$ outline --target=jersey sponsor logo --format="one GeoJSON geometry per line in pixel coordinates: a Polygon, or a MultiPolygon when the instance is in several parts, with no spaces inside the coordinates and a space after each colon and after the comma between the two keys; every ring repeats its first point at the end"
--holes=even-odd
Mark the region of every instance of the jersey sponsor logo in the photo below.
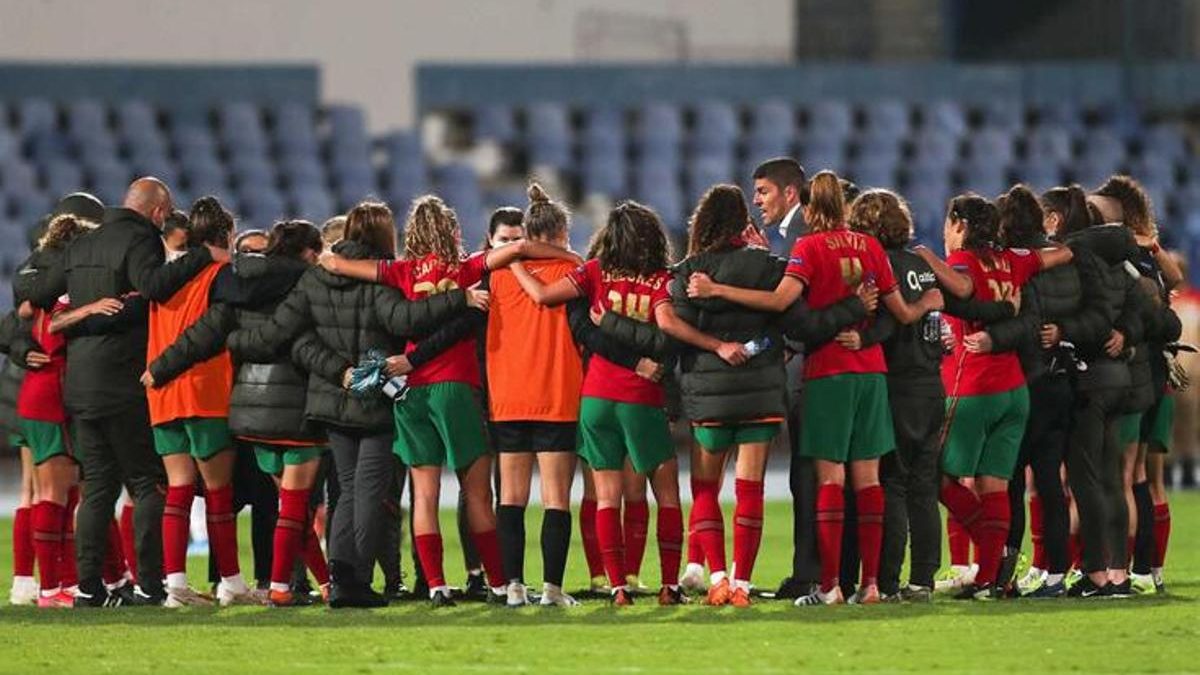
{"type": "Polygon", "coordinates": [[[1009,249],[1013,254],[1024,257],[1029,255],[1033,252],[1029,249],[1023,248],[1013,248],[1009,249]]]}
{"type": "Polygon", "coordinates": [[[915,270],[909,270],[906,275],[906,282],[911,290],[918,291],[925,287],[934,285],[936,281],[935,275],[931,272],[921,272],[919,273],[915,270]]]}

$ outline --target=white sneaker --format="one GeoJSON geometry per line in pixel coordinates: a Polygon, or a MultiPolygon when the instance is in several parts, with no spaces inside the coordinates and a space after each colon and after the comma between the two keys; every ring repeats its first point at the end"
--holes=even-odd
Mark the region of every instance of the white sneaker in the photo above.
{"type": "Polygon", "coordinates": [[[200,593],[189,587],[172,587],[168,586],[166,589],[167,596],[163,606],[169,608],[181,608],[187,606],[213,606],[213,600],[210,596],[200,593]]]}
{"type": "Polygon", "coordinates": [[[696,593],[702,593],[707,591],[707,587],[703,565],[695,563],[688,563],[683,574],[679,580],[679,585],[686,591],[696,593]]]}
{"type": "Polygon", "coordinates": [[[979,569],[977,564],[973,563],[968,566],[952,565],[948,573],[944,573],[939,579],[935,581],[935,590],[940,591],[956,590],[964,586],[974,583],[975,578],[979,569]]]}
{"type": "Polygon", "coordinates": [[[579,605],[579,602],[571,596],[563,591],[561,587],[548,583],[544,583],[543,590],[539,603],[540,606],[548,606],[571,607],[579,605]]]}
{"type": "Polygon", "coordinates": [[[14,576],[12,587],[10,593],[10,603],[13,605],[36,605],[38,601],[40,589],[38,582],[34,577],[22,576],[14,576]]]}
{"type": "Polygon", "coordinates": [[[231,584],[223,580],[218,585],[216,596],[220,606],[224,607],[238,605],[256,605],[265,606],[268,601],[268,593],[263,590],[249,588],[244,582],[240,586],[236,583],[231,584]]]}
{"type": "Polygon", "coordinates": [[[514,581],[509,584],[507,590],[507,595],[506,606],[515,608],[529,605],[528,593],[525,585],[514,581]]]}
{"type": "Polygon", "coordinates": [[[1031,566],[1026,573],[1017,582],[1017,586],[1022,595],[1033,592],[1042,586],[1045,582],[1048,576],[1048,571],[1031,566]]]}
{"type": "Polygon", "coordinates": [[[821,592],[819,588],[815,590],[810,594],[796,599],[794,605],[798,607],[843,604],[844,600],[840,587],[835,585],[829,592],[825,593],[821,592]]]}

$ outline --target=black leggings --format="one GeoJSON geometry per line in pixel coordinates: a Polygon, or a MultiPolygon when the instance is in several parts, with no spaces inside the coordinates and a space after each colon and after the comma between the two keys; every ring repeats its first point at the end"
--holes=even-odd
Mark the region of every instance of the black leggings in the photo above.
{"type": "Polygon", "coordinates": [[[1126,567],[1126,541],[1128,525],[1128,514],[1124,495],[1122,469],[1123,452],[1119,441],[1116,424],[1125,395],[1124,388],[1076,387],[1067,460],[1069,481],[1078,509],[1082,550],[1083,571],[1089,573],[1126,567]]]}
{"type": "Polygon", "coordinates": [[[1010,504],[1012,517],[1007,545],[1014,550],[1021,547],[1025,531],[1025,518],[1026,466],[1031,467],[1035,486],[1042,505],[1043,519],[1043,543],[1045,547],[1047,572],[1065,574],[1070,563],[1068,550],[1069,532],[1069,512],[1061,478],[1061,466],[1064,460],[1071,421],[1073,393],[1069,380],[1065,376],[1045,375],[1029,384],[1031,412],[1015,469],[1009,487],[1010,504]]]}

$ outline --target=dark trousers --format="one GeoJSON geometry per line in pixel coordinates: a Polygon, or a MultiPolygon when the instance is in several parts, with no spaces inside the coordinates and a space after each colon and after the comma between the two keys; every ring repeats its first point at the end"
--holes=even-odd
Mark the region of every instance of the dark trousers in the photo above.
{"type": "Polygon", "coordinates": [[[1047,570],[1052,573],[1065,574],[1070,563],[1068,551],[1069,531],[1069,512],[1061,477],[1061,467],[1065,456],[1072,415],[1073,390],[1067,376],[1045,375],[1029,384],[1030,414],[1015,470],[1009,485],[1010,507],[1012,517],[1008,542],[1009,548],[1020,549],[1025,531],[1025,517],[1026,467],[1030,467],[1043,512],[1043,532],[1042,541],[1045,548],[1047,570]]]}
{"type": "Polygon", "coordinates": [[[1117,569],[1126,567],[1126,544],[1128,516],[1123,487],[1122,464],[1122,448],[1119,442],[1116,423],[1125,394],[1124,388],[1076,387],[1073,408],[1073,422],[1069,439],[1067,461],[1070,485],[1078,509],[1084,571],[1089,573],[1107,569],[1117,569]]]}
{"type": "Polygon", "coordinates": [[[389,510],[388,503],[393,502],[396,489],[396,459],[392,452],[392,433],[375,434],[343,428],[330,428],[328,432],[339,492],[331,520],[329,538],[331,563],[339,563],[335,568],[352,572],[354,579],[336,579],[340,582],[369,582],[375,565],[382,557],[390,522],[395,520],[395,511],[389,510]]]}
{"type": "Polygon", "coordinates": [[[161,526],[166,482],[166,475],[160,458],[155,454],[146,402],[142,401],[117,413],[103,417],[75,419],[75,454],[81,464],[83,475],[83,497],[78,512],[76,530],[78,572],[81,582],[90,587],[101,579],[103,562],[107,549],[109,527],[123,483],[134,501],[134,534],[140,585],[148,593],[159,593],[162,588],[162,537],[161,526]]]}
{"type": "MultiPolygon", "coordinates": [[[[239,513],[247,506],[251,506],[251,544],[254,563],[254,577],[259,587],[265,588],[270,581],[273,552],[274,529],[278,518],[278,491],[272,478],[258,468],[252,444],[242,441],[235,441],[234,450],[237,454],[232,482],[235,514],[239,513]]],[[[210,537],[208,573],[210,583],[217,583],[220,579],[210,537]]]]}
{"type": "Polygon", "coordinates": [[[941,563],[941,519],[938,502],[940,447],[940,432],[945,416],[944,398],[939,396],[904,396],[892,396],[890,401],[897,449],[881,458],[880,477],[885,493],[885,511],[883,545],[881,550],[879,585],[882,593],[893,594],[899,591],[901,567],[904,561],[906,544],[911,535],[910,584],[931,587],[936,573],[941,563]]]}
{"type": "Polygon", "coordinates": [[[812,459],[800,456],[800,433],[802,418],[803,392],[792,391],[790,396],[787,421],[791,454],[791,462],[789,472],[789,487],[792,495],[793,537],[792,578],[800,582],[817,583],[820,578],[820,560],[817,546],[816,527],[816,491],[817,485],[815,465],[812,459]]]}

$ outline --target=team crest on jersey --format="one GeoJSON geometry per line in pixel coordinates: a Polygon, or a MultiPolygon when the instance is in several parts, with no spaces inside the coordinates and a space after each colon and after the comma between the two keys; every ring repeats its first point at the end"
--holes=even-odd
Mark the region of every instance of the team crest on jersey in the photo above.
{"type": "Polygon", "coordinates": [[[1022,257],[1030,255],[1033,252],[1029,249],[1025,248],[1013,248],[1009,250],[1011,250],[1014,254],[1022,257]]]}
{"type": "Polygon", "coordinates": [[[803,264],[803,258],[799,256],[794,256],[789,258],[788,263],[790,265],[799,265],[803,264]]]}

